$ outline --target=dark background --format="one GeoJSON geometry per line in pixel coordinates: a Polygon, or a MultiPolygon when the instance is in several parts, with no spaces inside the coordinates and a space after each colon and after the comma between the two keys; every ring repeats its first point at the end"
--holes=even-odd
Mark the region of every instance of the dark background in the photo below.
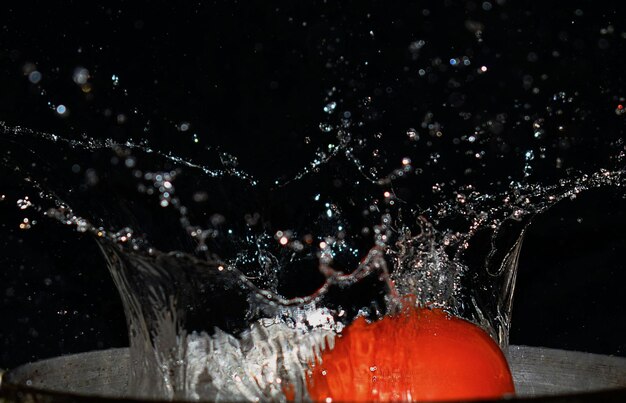
{"type": "MultiPolygon", "coordinates": [[[[579,92],[571,113],[586,120],[568,124],[567,150],[555,149],[568,157],[565,163],[579,169],[607,166],[609,152],[623,135],[623,120],[613,112],[623,95],[624,15],[615,4],[584,1],[563,5],[528,2],[349,2],[331,4],[324,2],[214,2],[201,5],[171,5],[164,2],[120,2],[103,6],[67,1],[54,6],[34,3],[21,6],[5,6],[0,18],[0,121],[74,138],[112,138],[119,141],[148,139],[153,147],[203,161],[209,147],[237,155],[241,167],[264,179],[294,172],[311,158],[315,146],[323,143],[318,126],[325,118],[326,91],[334,85],[346,110],[364,95],[373,94],[378,106],[369,127],[394,133],[419,125],[423,112],[436,108],[452,132],[466,130],[456,111],[441,107],[442,103],[468,108],[485,119],[497,113],[519,114],[520,103],[532,114],[546,113],[546,101],[535,101],[523,77],[547,75],[539,86],[547,99],[557,91],[579,92]],[[471,54],[473,72],[480,64],[490,67],[489,80],[468,72],[462,91],[450,89],[447,70],[428,74],[424,82],[415,78],[423,60],[441,59],[471,54]],[[77,66],[90,70],[88,93],[71,79],[77,66]],[[415,62],[406,47],[423,38],[428,45],[415,62]],[[480,44],[466,22],[478,21],[485,26],[480,44]],[[27,76],[35,68],[43,79],[34,85],[27,76]],[[63,103],[70,112],[62,117],[53,109],[63,103]],[[183,122],[190,123],[190,130],[180,130],[183,122]],[[119,85],[113,85],[112,75],[119,76],[119,85]]],[[[510,342],[626,356],[626,319],[622,291],[626,275],[622,258],[625,247],[626,203],[621,192],[606,189],[589,192],[572,201],[563,202],[535,219],[522,251],[510,342]]],[[[0,202],[0,369],[55,355],[127,345],[121,303],[94,241],[46,219],[29,231],[17,230],[21,217],[14,205],[0,202]]],[[[524,144],[521,128],[509,123],[511,156],[494,167],[517,163],[524,144]]],[[[0,178],[0,194],[18,197],[20,186],[0,178]]],[[[545,182],[561,174],[547,167],[532,179],[545,182]]],[[[448,167],[465,169],[465,163],[449,160],[448,167]]],[[[402,147],[402,141],[392,135],[387,142],[402,147]]],[[[473,180],[489,182],[489,173],[473,180]]]]}

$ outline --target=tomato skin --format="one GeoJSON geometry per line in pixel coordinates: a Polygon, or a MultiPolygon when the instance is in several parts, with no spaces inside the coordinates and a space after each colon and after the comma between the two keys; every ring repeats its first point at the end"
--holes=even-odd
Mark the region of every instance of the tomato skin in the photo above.
{"type": "Polygon", "coordinates": [[[334,349],[322,352],[321,362],[311,366],[311,375],[308,379],[308,392],[314,401],[369,401],[425,401],[498,398],[514,392],[513,380],[505,358],[499,347],[482,329],[471,323],[449,315],[441,310],[411,307],[404,309],[403,313],[368,324],[363,317],[358,318],[336,338],[334,349]]]}

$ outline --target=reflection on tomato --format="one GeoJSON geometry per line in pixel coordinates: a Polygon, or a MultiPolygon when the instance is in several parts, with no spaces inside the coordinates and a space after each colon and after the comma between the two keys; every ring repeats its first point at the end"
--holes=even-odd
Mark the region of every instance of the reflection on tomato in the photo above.
{"type": "Polygon", "coordinates": [[[387,317],[369,324],[361,317],[354,321],[335,341],[335,347],[322,353],[321,362],[311,366],[312,373],[308,380],[308,388],[311,398],[316,401],[416,401],[492,398],[498,398],[515,392],[511,374],[505,358],[499,347],[483,330],[467,321],[451,316],[439,309],[412,308],[405,308],[402,314],[387,317]]]}

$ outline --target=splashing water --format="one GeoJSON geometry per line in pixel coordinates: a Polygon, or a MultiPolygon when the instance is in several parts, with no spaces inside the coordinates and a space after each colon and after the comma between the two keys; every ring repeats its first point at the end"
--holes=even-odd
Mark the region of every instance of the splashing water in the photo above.
{"type": "MultiPolygon", "coordinates": [[[[331,82],[319,103],[320,118],[313,132],[303,136],[309,160],[286,167],[269,179],[246,167],[238,154],[207,146],[191,158],[143,141],[115,141],[46,133],[0,122],[0,141],[6,151],[0,158],[2,172],[19,183],[23,194],[6,196],[0,188],[1,203],[14,203],[19,212],[30,215],[19,224],[21,230],[33,230],[44,215],[96,239],[122,298],[130,336],[132,368],[131,393],[144,398],[283,401],[288,388],[298,400],[307,399],[306,376],[308,367],[357,316],[375,320],[398,309],[402,295],[414,294],[419,305],[438,307],[482,326],[504,349],[508,342],[517,263],[526,230],[536,217],[562,200],[573,199],[586,190],[609,187],[621,193],[624,185],[624,143],[620,133],[606,131],[607,140],[583,157],[589,145],[570,132],[595,129],[596,122],[588,111],[596,93],[588,88],[564,90],[537,75],[523,74],[519,95],[481,98],[482,84],[498,66],[497,57],[484,57],[485,24],[469,19],[464,25],[472,41],[461,55],[446,55],[430,46],[430,40],[404,36],[398,49],[403,62],[389,65],[387,75],[417,73],[392,83],[369,68],[389,63],[380,51],[350,59],[337,53],[334,46],[351,48],[352,35],[322,40],[331,82]]],[[[91,71],[81,66],[73,70],[73,81],[84,91],[91,92],[91,71]]],[[[392,53],[376,30],[367,30],[366,40],[392,53]]],[[[601,127],[618,126],[624,109],[617,107],[601,127]]],[[[127,94],[122,77],[109,75],[111,89],[127,94]]],[[[41,73],[29,66],[27,77],[31,84],[42,87],[41,73]]],[[[186,120],[176,124],[177,133],[187,133],[193,125],[186,120]]],[[[69,119],[67,106],[54,104],[54,113],[69,119]]],[[[119,125],[142,112],[116,115],[119,125]]],[[[615,95],[603,101],[605,106],[621,99],[615,95]]],[[[191,142],[201,142],[195,133],[191,142]]]]}
{"type": "MultiPolygon", "coordinates": [[[[525,231],[532,218],[561,200],[574,198],[584,190],[606,186],[621,187],[624,183],[623,172],[604,170],[562,180],[552,186],[515,182],[500,194],[483,194],[468,186],[454,191],[451,200],[445,199],[424,210],[407,212],[388,203],[384,211],[374,199],[366,211],[372,225],[350,235],[340,204],[312,199],[320,207],[316,221],[327,229],[303,233],[297,229],[275,231],[259,224],[263,220],[259,213],[246,215],[240,228],[224,226],[225,214],[212,214],[207,228],[194,223],[194,216],[177,195],[177,182],[190,168],[218,183],[235,180],[245,193],[259,184],[245,172],[204,167],[172,156],[157,155],[160,160],[177,163],[171,171],[138,172],[141,158],[155,152],[137,145],[74,141],[3,125],[3,139],[17,140],[15,149],[4,157],[4,167],[13,169],[38,195],[17,199],[16,206],[23,210],[34,210],[97,238],[125,305],[131,339],[132,389],[137,396],[226,400],[237,398],[251,400],[284,400],[284,385],[294,388],[296,398],[307,398],[305,371],[324,348],[332,348],[334,336],[359,315],[375,319],[397,308],[399,295],[415,294],[419,304],[440,307],[483,326],[503,347],[507,344],[517,260],[525,231]],[[179,228],[195,243],[191,249],[162,252],[138,228],[94,226],[95,219],[101,219],[70,192],[61,195],[51,189],[65,189],[49,179],[39,182],[41,167],[14,163],[20,152],[51,146],[62,148],[64,156],[71,152],[113,155],[118,175],[135,183],[136,193],[151,196],[158,207],[175,211],[179,228]],[[321,276],[313,290],[292,294],[297,282],[286,277],[295,267],[299,276],[311,264],[321,276]],[[374,241],[360,264],[348,266],[363,255],[359,246],[365,233],[374,241]],[[69,206],[77,204],[86,209],[88,216],[79,215],[69,206]]],[[[93,182],[94,171],[85,177],[93,182]]],[[[291,185],[275,188],[280,192],[291,185]]]]}

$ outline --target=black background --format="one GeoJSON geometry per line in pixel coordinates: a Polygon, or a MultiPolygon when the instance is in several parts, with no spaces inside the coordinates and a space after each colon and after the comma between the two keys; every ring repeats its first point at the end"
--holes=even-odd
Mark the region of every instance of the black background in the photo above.
{"type": "MultiPolygon", "coordinates": [[[[352,99],[348,88],[359,94],[392,91],[380,104],[381,117],[371,124],[390,131],[415,125],[411,113],[452,99],[453,94],[433,81],[417,99],[409,98],[415,66],[404,72],[407,44],[425,37],[427,41],[426,56],[464,54],[467,48],[481,50],[472,57],[494,70],[491,81],[476,81],[465,89],[464,102],[486,110],[502,108],[502,100],[529,97],[520,84],[523,74],[549,74],[541,88],[546,92],[574,88],[581,91],[581,102],[592,117],[583,128],[572,128],[571,142],[581,145],[570,153],[574,165],[585,168],[586,160],[603,163],[605,138],[622,138],[622,122],[609,107],[623,93],[623,15],[614,4],[582,1],[561,6],[547,2],[490,3],[476,2],[305,2],[234,2],[176,5],[159,2],[122,2],[101,6],[69,1],[48,5],[33,3],[19,7],[5,6],[0,18],[0,121],[79,139],[83,132],[94,138],[135,139],[148,138],[154,147],[202,160],[206,147],[217,147],[237,156],[242,168],[264,179],[294,171],[310,158],[312,148],[302,139],[319,136],[318,123],[324,119],[325,91],[331,86],[343,86],[346,104],[352,99]],[[77,65],[89,69],[93,91],[87,96],[71,79],[77,65]],[[485,45],[475,46],[476,38],[464,28],[466,20],[480,20],[485,26],[485,45]],[[44,74],[40,85],[33,85],[23,73],[29,62],[44,74]],[[337,62],[343,56],[349,60],[370,60],[368,70],[337,62]],[[47,103],[66,105],[71,114],[61,118],[47,103]],[[602,36],[600,30],[613,24],[615,33],[602,36]],[[190,122],[191,130],[179,131],[180,122],[190,122]],[[119,87],[111,86],[111,76],[119,75],[119,87]],[[562,58],[550,57],[554,49],[561,51],[562,58]],[[126,122],[117,122],[122,113],[126,122]]],[[[623,299],[626,201],[616,190],[597,190],[561,204],[535,219],[522,251],[511,338],[512,342],[626,356],[626,316],[623,299]]],[[[0,368],[9,368],[24,362],[56,355],[126,345],[127,339],[121,303],[93,240],[45,219],[33,231],[17,231],[20,217],[14,205],[0,204],[0,368]]],[[[0,193],[17,197],[20,187],[2,177],[0,193]]],[[[546,180],[555,173],[546,169],[546,180]]]]}

